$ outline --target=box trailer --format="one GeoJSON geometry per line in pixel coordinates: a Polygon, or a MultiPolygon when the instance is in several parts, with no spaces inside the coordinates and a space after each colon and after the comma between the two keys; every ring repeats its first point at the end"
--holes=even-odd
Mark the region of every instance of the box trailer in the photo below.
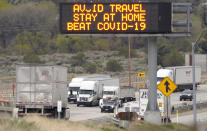
{"type": "Polygon", "coordinates": [[[62,108],[61,117],[64,118],[69,118],[69,109],[67,106],[67,68],[62,66],[56,66],[34,65],[18,65],[16,68],[16,107],[19,108],[19,115],[24,115],[28,113],[40,113],[43,115],[47,115],[56,117],[57,115],[57,101],[61,101],[62,108]]]}
{"type": "MultiPolygon", "coordinates": [[[[178,87],[176,90],[177,91],[182,91],[186,89],[191,89],[191,91],[193,87],[192,86],[192,79],[193,75],[192,70],[192,66],[177,66],[173,67],[166,67],[162,69],[159,69],[157,72],[157,77],[158,83],[156,84],[158,84],[166,77],[170,78],[178,87]]],[[[197,86],[201,81],[201,68],[198,66],[196,66],[195,69],[195,82],[197,86]]]]}

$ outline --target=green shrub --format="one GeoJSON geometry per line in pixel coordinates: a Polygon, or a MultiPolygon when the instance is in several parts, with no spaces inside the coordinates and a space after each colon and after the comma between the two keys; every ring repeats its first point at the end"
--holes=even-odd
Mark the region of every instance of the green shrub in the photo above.
{"type": "Polygon", "coordinates": [[[84,53],[78,53],[78,54],[74,56],[73,55],[71,59],[72,63],[72,66],[82,66],[82,65],[86,63],[84,62],[86,62],[84,53]]]}
{"type": "MultiPolygon", "coordinates": [[[[125,46],[121,47],[117,50],[119,51],[119,55],[123,56],[127,58],[129,53],[128,52],[128,46],[125,46]]],[[[130,56],[133,57],[131,58],[136,57],[137,53],[136,55],[136,50],[134,49],[130,49],[130,56]]]]}
{"type": "Polygon", "coordinates": [[[164,67],[169,66],[180,66],[184,65],[184,57],[180,52],[175,49],[174,48],[171,52],[163,57],[163,61],[162,62],[163,66],[166,66],[164,67]]]}
{"type": "Polygon", "coordinates": [[[110,60],[107,62],[106,69],[108,71],[110,71],[115,72],[123,70],[123,68],[120,63],[116,60],[110,60]]]}
{"type": "Polygon", "coordinates": [[[37,55],[33,53],[28,53],[30,54],[26,54],[23,58],[24,63],[38,64],[42,64],[43,63],[40,59],[38,55],[37,57],[37,55]]]}
{"type": "Polygon", "coordinates": [[[96,64],[89,62],[88,62],[84,64],[83,67],[87,73],[96,73],[97,69],[97,68],[96,64]]]}

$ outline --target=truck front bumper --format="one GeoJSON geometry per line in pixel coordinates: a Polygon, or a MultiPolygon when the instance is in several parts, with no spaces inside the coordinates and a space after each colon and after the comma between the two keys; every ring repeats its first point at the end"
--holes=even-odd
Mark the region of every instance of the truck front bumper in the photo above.
{"type": "Polygon", "coordinates": [[[68,98],[68,102],[73,102],[71,101],[76,102],[77,100],[77,98],[68,98]]]}
{"type": "Polygon", "coordinates": [[[80,105],[91,105],[92,103],[93,102],[88,102],[78,101],[77,104],[80,105]]]}
{"type": "Polygon", "coordinates": [[[114,108],[110,106],[104,106],[103,105],[102,110],[107,111],[113,110],[114,108]]]}

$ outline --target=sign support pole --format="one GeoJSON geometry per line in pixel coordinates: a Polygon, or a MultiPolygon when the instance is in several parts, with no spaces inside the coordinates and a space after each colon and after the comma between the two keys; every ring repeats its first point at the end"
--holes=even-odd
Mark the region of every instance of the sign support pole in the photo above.
{"type": "Polygon", "coordinates": [[[148,122],[156,124],[161,124],[161,117],[157,102],[157,48],[156,37],[150,37],[152,38],[148,38],[148,77],[149,81],[148,90],[148,102],[146,111],[144,115],[144,119],[148,122]]]}
{"type": "Polygon", "coordinates": [[[168,97],[166,97],[167,103],[167,112],[166,123],[168,123],[168,107],[169,109],[168,104],[168,97]]]}

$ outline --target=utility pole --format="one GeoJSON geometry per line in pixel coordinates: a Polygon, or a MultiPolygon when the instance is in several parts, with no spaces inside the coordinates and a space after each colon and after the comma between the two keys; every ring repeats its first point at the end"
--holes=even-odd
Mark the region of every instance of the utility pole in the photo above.
{"type": "Polygon", "coordinates": [[[197,123],[197,113],[196,98],[196,94],[195,79],[195,53],[194,55],[195,46],[198,42],[203,34],[207,29],[206,27],[205,29],[203,29],[201,33],[200,33],[198,38],[197,38],[195,42],[192,42],[192,71],[193,75],[192,79],[193,85],[193,118],[194,124],[196,127],[197,123]]]}
{"type": "Polygon", "coordinates": [[[131,46],[130,48],[131,43],[129,35],[128,38],[128,66],[129,80],[129,86],[131,86],[131,59],[130,50],[131,46]]]}

